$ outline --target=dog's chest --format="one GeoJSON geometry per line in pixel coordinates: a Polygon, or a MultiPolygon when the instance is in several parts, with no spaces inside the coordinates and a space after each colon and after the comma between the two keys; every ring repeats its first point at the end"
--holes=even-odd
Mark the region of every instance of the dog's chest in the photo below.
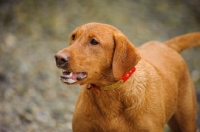
{"type": "Polygon", "coordinates": [[[105,100],[105,97],[103,100],[99,100],[94,102],[94,99],[91,103],[91,105],[87,111],[88,112],[84,111],[88,114],[85,114],[91,117],[91,118],[87,120],[90,122],[92,120],[94,124],[95,128],[100,128],[98,129],[103,131],[101,132],[117,132],[117,131],[122,129],[122,125],[124,127],[123,129],[128,130],[128,119],[125,118],[128,116],[124,114],[126,114],[125,109],[123,103],[116,99],[115,102],[112,98],[105,100]]]}

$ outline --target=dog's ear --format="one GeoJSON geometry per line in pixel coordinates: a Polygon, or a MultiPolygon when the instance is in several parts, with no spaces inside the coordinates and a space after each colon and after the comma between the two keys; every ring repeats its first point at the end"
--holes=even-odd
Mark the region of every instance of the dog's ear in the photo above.
{"type": "Polygon", "coordinates": [[[116,79],[120,79],[123,75],[124,73],[128,71],[137,64],[140,59],[140,56],[136,49],[133,45],[120,31],[116,31],[114,34],[114,39],[115,49],[113,58],[112,69],[113,75],[115,78],[116,79]]]}

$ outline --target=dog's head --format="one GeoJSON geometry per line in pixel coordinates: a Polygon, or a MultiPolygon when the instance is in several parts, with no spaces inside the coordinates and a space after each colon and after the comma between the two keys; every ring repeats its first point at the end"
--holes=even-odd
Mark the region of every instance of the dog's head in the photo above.
{"type": "Polygon", "coordinates": [[[106,85],[111,84],[120,78],[125,72],[129,70],[134,66],[135,66],[140,59],[140,57],[138,53],[133,45],[118,29],[110,25],[97,23],[89,23],[79,27],[72,32],[70,36],[70,43],[68,47],[61,50],[55,56],[56,63],[59,68],[63,69],[61,77],[62,82],[70,84],[72,83],[81,84],[91,84],[106,85]]]}

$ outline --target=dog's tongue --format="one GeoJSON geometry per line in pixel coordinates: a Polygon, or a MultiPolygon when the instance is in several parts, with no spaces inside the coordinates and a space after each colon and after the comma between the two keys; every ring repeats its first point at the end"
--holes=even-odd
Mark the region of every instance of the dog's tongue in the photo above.
{"type": "Polygon", "coordinates": [[[62,82],[67,83],[71,83],[69,84],[74,83],[86,77],[88,75],[84,72],[74,72],[76,73],[72,72],[69,72],[63,71],[63,75],[60,76],[62,82]]]}

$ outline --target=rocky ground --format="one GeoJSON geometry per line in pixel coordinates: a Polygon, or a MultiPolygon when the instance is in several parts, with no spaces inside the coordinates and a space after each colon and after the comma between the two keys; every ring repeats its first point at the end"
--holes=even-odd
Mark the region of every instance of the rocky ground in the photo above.
{"type": "MultiPolygon", "coordinates": [[[[83,0],[59,0],[55,1],[51,0],[46,1],[18,0],[2,0],[0,3],[0,132],[71,132],[71,120],[75,104],[80,88],[79,86],[69,86],[62,84],[59,80],[60,70],[56,68],[54,60],[54,54],[59,50],[67,46],[69,33],[76,27],[88,22],[101,22],[111,24],[119,28],[134,44],[138,46],[150,40],[155,40],[164,41],[175,36],[190,32],[200,31],[200,14],[199,10],[200,2],[193,0],[187,3],[187,0],[162,1],[158,0],[137,0],[133,1],[129,0],[101,0],[93,0],[89,1],[83,0]]],[[[193,48],[183,52],[182,54],[188,65],[194,82],[198,96],[200,92],[200,49],[193,48]]],[[[200,95],[198,99],[200,103],[200,95]]],[[[198,119],[199,128],[200,123],[198,119]]]]}

